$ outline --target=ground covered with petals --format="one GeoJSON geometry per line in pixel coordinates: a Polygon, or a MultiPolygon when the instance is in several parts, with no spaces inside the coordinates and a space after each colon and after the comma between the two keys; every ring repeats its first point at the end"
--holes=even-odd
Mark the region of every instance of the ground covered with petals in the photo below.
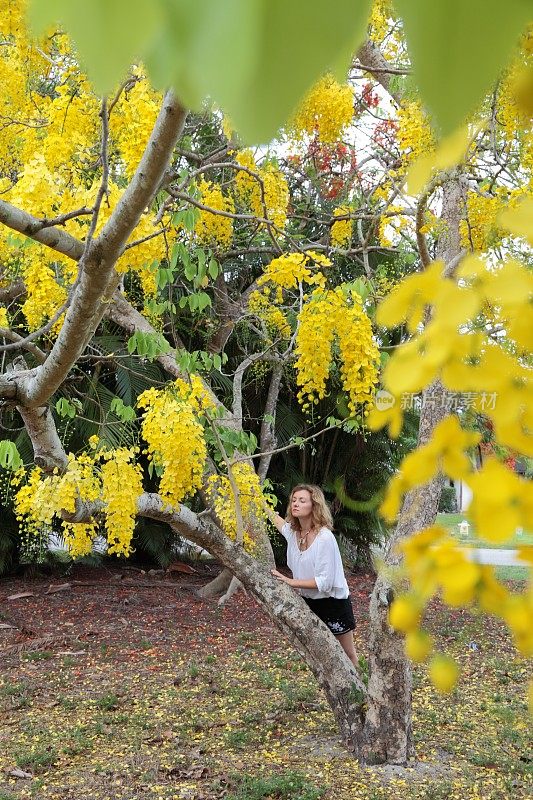
{"type": "MultiPolygon", "coordinates": [[[[427,627],[462,667],[462,680],[451,697],[438,696],[421,667],[415,670],[414,719],[417,759],[410,767],[363,768],[341,746],[332,715],[310,672],[250,597],[237,594],[224,610],[196,596],[196,590],[210,577],[204,574],[145,575],[133,569],[79,570],[67,576],[5,580],[0,587],[0,639],[2,651],[2,675],[0,679],[0,800],[132,800],[136,798],[160,800],[294,800],[465,799],[499,800],[533,795],[531,731],[526,708],[527,664],[517,660],[501,623],[433,605],[427,627]],[[27,592],[30,596],[6,599],[27,592]]],[[[365,654],[371,577],[358,575],[349,578],[357,623],[357,647],[365,654]]]]}

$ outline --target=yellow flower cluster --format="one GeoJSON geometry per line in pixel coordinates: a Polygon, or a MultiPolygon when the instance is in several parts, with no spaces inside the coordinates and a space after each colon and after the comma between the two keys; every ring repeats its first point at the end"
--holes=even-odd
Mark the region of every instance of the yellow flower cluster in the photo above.
{"type": "Polygon", "coordinates": [[[377,44],[381,43],[390,30],[390,24],[389,20],[393,17],[393,10],[391,0],[374,0],[369,19],[369,38],[377,44]]]}
{"type": "Polygon", "coordinates": [[[260,286],[270,281],[283,289],[293,289],[304,283],[324,287],[326,282],[324,274],[316,269],[316,265],[327,267],[331,266],[331,261],[322,255],[309,250],[307,254],[293,253],[284,254],[272,260],[266,267],[263,275],[259,278],[257,283],[260,286]]]}
{"type": "Polygon", "coordinates": [[[110,116],[110,132],[113,142],[117,147],[120,159],[124,166],[124,172],[129,179],[133,176],[141,157],[158,114],[161,100],[161,95],[152,89],[147,79],[142,76],[141,68],[135,68],[133,78],[137,80],[131,87],[121,94],[110,116]]]}
{"type": "Polygon", "coordinates": [[[62,520],[62,534],[69,554],[74,559],[91,554],[94,541],[98,534],[98,526],[96,522],[82,523],[72,523],[62,520]]]}
{"type": "MultiPolygon", "coordinates": [[[[13,122],[4,126],[0,148],[0,174],[10,177],[2,180],[2,192],[7,200],[37,216],[53,217],[76,208],[93,205],[100,183],[99,155],[101,132],[99,113],[100,100],[79,68],[67,37],[59,32],[35,42],[29,37],[25,19],[26,0],[6,0],[2,15],[2,33],[10,45],[0,48],[0,74],[3,90],[0,100],[0,117],[13,122]],[[45,93],[38,91],[40,85],[47,86],[45,93]]],[[[137,166],[158,111],[160,95],[152,89],[139,68],[135,68],[126,90],[121,92],[110,116],[110,163],[111,175],[108,192],[101,207],[97,229],[99,234],[121,195],[124,177],[131,177],[137,166]]],[[[28,280],[43,287],[42,297],[30,291],[26,308],[29,327],[34,329],[47,319],[59,304],[58,295],[63,292],[52,285],[50,268],[55,272],[60,284],[73,282],[75,275],[75,263],[58,254],[56,262],[62,264],[60,277],[56,265],[43,255],[28,280]]],[[[118,271],[136,270],[139,274],[144,294],[149,297],[155,294],[155,274],[148,266],[166,255],[165,241],[161,235],[125,252],[117,264],[118,271]]],[[[146,213],[129,240],[141,239],[154,232],[153,214],[146,213]]],[[[65,230],[82,239],[89,222],[89,216],[66,221],[65,230]]],[[[34,261],[35,250],[31,249],[22,255],[25,263],[34,261]]]]}
{"type": "Polygon", "coordinates": [[[429,121],[419,102],[409,101],[402,104],[398,111],[397,120],[398,124],[397,137],[399,146],[403,152],[404,162],[406,166],[435,149],[435,142],[429,121]]]}
{"type": "Polygon", "coordinates": [[[285,315],[275,303],[272,297],[272,291],[267,288],[263,292],[255,291],[250,294],[248,305],[248,311],[263,320],[270,335],[277,338],[289,339],[291,334],[291,328],[285,315]]]}
{"type": "Polygon", "coordinates": [[[463,246],[478,252],[484,251],[499,243],[504,232],[497,226],[497,216],[506,205],[506,200],[501,194],[491,195],[485,195],[474,192],[469,192],[466,201],[466,219],[461,220],[460,224],[461,238],[463,246]]]}
{"type": "MultiPolygon", "coordinates": [[[[407,392],[418,392],[438,377],[449,391],[484,393],[491,392],[497,394],[497,403],[482,410],[493,420],[497,439],[507,447],[527,455],[533,454],[530,432],[533,428],[530,371],[503,347],[480,332],[468,332],[463,328],[487,306],[517,344],[518,349],[526,351],[531,347],[532,313],[529,303],[523,301],[533,293],[533,277],[525,267],[511,259],[490,270],[479,257],[469,256],[463,260],[457,271],[460,286],[455,280],[438,278],[443,265],[436,262],[423,273],[406,278],[380,305],[377,315],[377,322],[392,328],[406,320],[410,331],[416,331],[429,304],[433,309],[431,321],[415,338],[398,348],[386,365],[383,376],[384,385],[395,397],[407,392]]],[[[375,410],[369,416],[369,424],[374,430],[387,424],[390,414],[375,410]]]]}
{"type": "MultiPolygon", "coordinates": [[[[200,242],[209,245],[217,246],[223,249],[227,249],[231,243],[233,236],[233,222],[232,218],[201,209],[200,215],[195,227],[195,232],[200,242]]],[[[218,184],[202,180],[199,184],[202,204],[216,211],[234,213],[235,207],[232,198],[224,195],[221,188],[218,184]]]]}
{"type": "Polygon", "coordinates": [[[386,495],[380,510],[383,516],[390,522],[395,519],[399,511],[402,498],[412,487],[429,482],[439,471],[455,480],[467,478],[472,471],[472,463],[465,452],[479,442],[481,434],[466,431],[461,428],[457,416],[451,415],[444,418],[436,427],[429,442],[405,456],[399,470],[388,484],[386,495]]]}
{"type": "Polygon", "coordinates": [[[333,210],[333,214],[334,218],[347,216],[348,218],[344,219],[340,219],[332,224],[330,232],[330,240],[333,247],[344,249],[348,247],[351,241],[352,231],[352,221],[349,217],[351,210],[348,205],[343,205],[333,210]]]}
{"type": "MultiPolygon", "coordinates": [[[[76,511],[76,502],[91,503],[102,499],[109,553],[127,556],[132,552],[130,546],[135,520],[137,499],[142,492],[142,477],[140,467],[132,462],[135,455],[134,451],[123,448],[112,450],[102,449],[93,457],[83,453],[77,457],[69,453],[67,466],[64,472],[45,475],[38,467],[32,470],[26,483],[22,483],[15,496],[15,511],[18,518],[30,533],[38,534],[43,528],[51,526],[54,516],[60,517],[63,511],[72,514],[76,511]],[[96,463],[102,461],[100,469],[96,463]]],[[[94,539],[98,532],[97,522],[79,523],[63,521],[62,526],[66,546],[73,558],[90,553],[94,539]]],[[[13,483],[20,484],[24,475],[18,473],[13,483]]]]}
{"type": "Polygon", "coordinates": [[[263,182],[265,203],[268,218],[280,229],[284,229],[287,219],[287,210],[289,202],[289,191],[286,179],[282,172],[273,165],[269,164],[262,169],[261,176],[263,182]]]}
{"type": "Polygon", "coordinates": [[[257,178],[242,169],[238,171],[235,178],[235,195],[237,200],[251,211],[256,217],[269,219],[279,228],[285,228],[289,198],[289,192],[287,183],[283,173],[272,164],[268,164],[262,168],[257,165],[252,150],[243,150],[238,153],[235,160],[240,165],[256,173],[257,178]]]}
{"type": "Polygon", "coordinates": [[[23,271],[23,277],[27,292],[27,297],[22,307],[22,311],[26,319],[29,330],[33,331],[37,329],[52,317],[65,301],[67,297],[67,290],[57,282],[53,270],[40,254],[35,253],[29,260],[23,271]]]}
{"type": "Polygon", "coordinates": [[[7,310],[4,306],[0,306],[0,328],[8,328],[9,326],[9,321],[8,317],[7,310]]]}
{"type": "MultiPolygon", "coordinates": [[[[448,391],[469,393],[479,401],[478,409],[493,421],[496,440],[517,453],[533,454],[531,435],[533,428],[530,371],[508,345],[513,339],[518,353],[530,351],[533,314],[529,299],[533,293],[533,275],[515,259],[488,266],[480,256],[470,255],[462,260],[453,279],[441,279],[442,264],[434,263],[424,273],[408,277],[382,302],[377,315],[378,322],[391,328],[405,322],[415,337],[396,351],[384,369],[383,382],[397,400],[386,412],[373,411],[367,421],[374,430],[388,423],[397,436],[401,425],[400,396],[405,392],[418,392],[438,379],[448,391]],[[486,315],[489,308],[491,320],[507,331],[507,341],[498,342],[489,339],[477,317],[486,315]],[[482,402],[489,392],[496,398],[494,404],[482,402]]],[[[509,627],[519,650],[529,656],[533,650],[533,597],[529,588],[523,595],[512,595],[496,581],[490,568],[472,565],[439,528],[417,534],[403,545],[411,591],[397,600],[391,611],[391,624],[407,634],[406,649],[411,658],[425,658],[432,646],[426,634],[418,629],[423,606],[437,589],[451,606],[476,601],[482,609],[500,615],[509,627]]],[[[475,473],[466,452],[479,440],[479,434],[463,431],[455,415],[438,424],[429,443],[407,456],[389,485],[381,513],[391,522],[397,516],[404,493],[442,473],[465,481],[474,494],[468,512],[480,539],[496,542],[509,541],[518,526],[529,530],[533,525],[533,509],[530,486],[507,466],[491,458],[475,473]]],[[[429,674],[440,689],[451,688],[457,676],[456,666],[436,655],[429,674]]],[[[522,557],[533,564],[532,548],[522,548],[522,557]]]]}
{"type": "Polygon", "coordinates": [[[390,276],[385,272],[381,272],[375,276],[372,281],[373,289],[373,295],[376,300],[382,300],[393,291],[398,284],[398,280],[395,276],[390,276]]]}
{"type": "Polygon", "coordinates": [[[373,339],[370,321],[363,308],[359,296],[354,292],[344,292],[341,287],[333,291],[316,289],[304,306],[300,314],[296,350],[296,359],[297,382],[299,387],[298,398],[305,410],[323,398],[326,392],[326,382],[331,370],[333,339],[338,338],[341,363],[341,373],[343,386],[348,395],[348,405],[353,414],[359,404],[369,403],[378,377],[377,363],[379,359],[379,351],[373,339]]]}
{"type": "Polygon", "coordinates": [[[180,380],[165,390],[148,389],[139,396],[137,403],[139,408],[145,409],[142,425],[142,435],[147,443],[148,459],[161,474],[159,491],[164,501],[172,506],[176,506],[188,495],[192,493],[202,485],[202,477],[207,455],[207,449],[202,426],[197,416],[207,407],[208,400],[203,389],[200,394],[197,386],[191,386],[180,380]]]}
{"type": "MultiPolygon", "coordinates": [[[[258,476],[251,466],[243,461],[231,466],[232,477],[238,489],[239,503],[244,526],[243,537],[243,544],[246,551],[253,552],[255,548],[254,535],[255,528],[267,520],[266,503],[258,476]]],[[[229,478],[224,475],[214,475],[209,478],[207,492],[227,536],[235,541],[237,534],[237,525],[236,502],[229,478]]]]}
{"type": "MultiPolygon", "coordinates": [[[[378,382],[379,374],[379,349],[373,337],[371,322],[363,307],[360,296],[352,291],[348,296],[344,297],[343,310],[337,316],[335,320],[335,333],[338,339],[341,365],[341,376],[343,388],[348,398],[348,408],[354,415],[359,405],[368,404],[371,400],[378,382]]],[[[337,290],[337,294],[342,295],[342,290],[337,290]]]]}
{"type": "Polygon", "coordinates": [[[103,462],[101,467],[102,497],[105,504],[105,520],[106,536],[108,544],[108,553],[126,556],[131,555],[131,541],[133,534],[137,509],[137,501],[143,490],[141,469],[139,465],[132,463],[135,454],[130,450],[123,447],[112,451],[103,451],[103,462]]]}
{"type": "Polygon", "coordinates": [[[35,467],[30,473],[26,483],[22,482],[25,477],[25,473],[24,469],[17,471],[14,476],[12,482],[14,486],[21,484],[14,497],[14,509],[18,521],[24,524],[27,530],[33,533],[37,532],[39,528],[39,517],[37,516],[38,508],[34,508],[34,503],[35,497],[41,483],[42,471],[39,467],[35,467]]]}
{"type": "Polygon", "coordinates": [[[289,124],[289,133],[299,139],[303,133],[312,136],[316,135],[322,143],[332,143],[340,139],[344,131],[351,123],[354,112],[354,95],[352,87],[347,84],[339,84],[331,74],[326,74],[313,86],[301,103],[289,124]]]}

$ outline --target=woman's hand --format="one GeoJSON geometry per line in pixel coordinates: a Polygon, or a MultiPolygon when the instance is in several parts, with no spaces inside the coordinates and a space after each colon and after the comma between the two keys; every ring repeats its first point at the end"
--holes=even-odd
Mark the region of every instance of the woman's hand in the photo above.
{"type": "Polygon", "coordinates": [[[294,583],[294,579],[286,576],[281,573],[277,570],[272,568],[271,573],[275,578],[281,582],[283,582],[292,587],[294,583]]]}

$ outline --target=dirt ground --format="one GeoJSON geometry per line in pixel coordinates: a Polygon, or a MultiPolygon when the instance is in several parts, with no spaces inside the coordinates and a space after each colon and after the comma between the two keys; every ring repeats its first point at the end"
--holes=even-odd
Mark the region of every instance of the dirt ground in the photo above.
{"type": "MultiPolygon", "coordinates": [[[[217,572],[214,563],[197,572],[145,573],[133,568],[75,568],[66,576],[5,579],[0,585],[0,644],[2,655],[0,686],[0,800],[27,798],[66,800],[132,800],[136,798],[187,800],[235,799],[326,800],[394,798],[480,798],[490,800],[527,797],[533,795],[531,737],[526,707],[527,665],[516,658],[504,628],[494,620],[434,605],[428,622],[440,645],[461,662],[462,680],[452,697],[440,697],[429,684],[423,667],[415,670],[414,725],[418,759],[406,768],[366,768],[359,766],[340,744],[333,717],[310,672],[251,597],[239,592],[224,609],[197,596],[197,590],[217,572]]],[[[362,655],[366,650],[371,575],[350,575],[349,580],[357,626],[355,641],[362,655]]]]}

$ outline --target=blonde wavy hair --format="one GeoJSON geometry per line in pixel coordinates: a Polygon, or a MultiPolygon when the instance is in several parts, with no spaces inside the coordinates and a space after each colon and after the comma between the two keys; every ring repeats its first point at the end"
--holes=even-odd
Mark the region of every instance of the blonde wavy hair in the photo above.
{"type": "Polygon", "coordinates": [[[301,483],[292,488],[289,499],[286,515],[286,519],[294,530],[301,530],[300,521],[294,517],[291,512],[291,504],[294,493],[298,491],[306,491],[310,494],[312,503],[312,527],[319,529],[323,527],[333,530],[333,519],[322,490],[316,485],[301,483]]]}

